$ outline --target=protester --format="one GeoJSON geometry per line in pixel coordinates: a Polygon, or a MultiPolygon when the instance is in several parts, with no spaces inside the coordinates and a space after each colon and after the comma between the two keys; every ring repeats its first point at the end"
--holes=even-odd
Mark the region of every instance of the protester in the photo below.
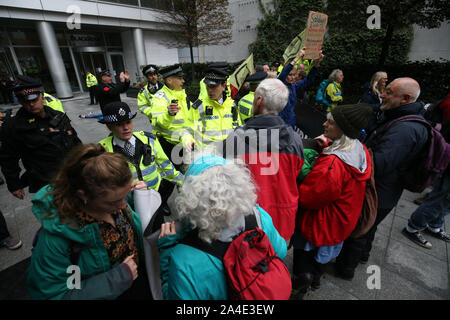
{"type": "MultiPolygon", "coordinates": [[[[444,217],[450,213],[450,167],[448,167],[444,173],[433,185],[433,189],[426,197],[418,208],[413,212],[408,221],[407,227],[403,229],[402,233],[412,241],[419,245],[429,249],[432,249],[432,243],[424,238],[421,231],[433,237],[450,243],[450,235],[442,228],[444,224],[444,217]]],[[[435,107],[438,109],[430,111],[432,114],[430,120],[441,125],[441,132],[447,143],[450,143],[450,94],[447,94],[445,98],[435,107]],[[431,119],[437,114],[439,119],[431,119]]]]}
{"type": "Polygon", "coordinates": [[[24,188],[28,186],[30,193],[34,193],[49,182],[55,175],[65,155],[76,145],[81,143],[74,128],[70,125],[70,120],[65,113],[53,109],[45,105],[40,81],[27,76],[18,75],[18,80],[13,89],[17,96],[22,106],[17,112],[15,116],[8,119],[2,126],[2,144],[0,150],[0,164],[7,183],[8,190],[16,197],[20,199],[24,198],[24,188]],[[20,177],[21,169],[19,163],[20,159],[26,172],[20,177]]]}
{"type": "Polygon", "coordinates": [[[237,157],[244,160],[251,172],[257,186],[258,204],[270,214],[274,225],[280,234],[287,242],[294,232],[295,220],[298,204],[298,189],[296,181],[303,163],[303,148],[300,136],[277,115],[286,104],[289,94],[287,87],[279,79],[266,79],[261,82],[254,93],[253,108],[254,116],[248,119],[245,124],[228,137],[219,150],[221,150],[224,157],[231,158],[237,157]]]}
{"type": "Polygon", "coordinates": [[[317,69],[324,56],[320,51],[320,57],[314,61],[313,67],[307,77],[303,80],[296,82],[295,83],[297,70],[293,68],[297,61],[303,57],[305,53],[304,49],[301,49],[293,60],[283,68],[283,70],[278,77],[289,89],[289,98],[287,103],[283,110],[279,114],[282,119],[288,124],[295,128],[296,126],[296,118],[294,108],[297,104],[298,99],[302,99],[305,91],[312,83],[317,73],[317,69]]]}
{"type": "Polygon", "coordinates": [[[346,105],[335,108],[327,115],[327,120],[324,124],[324,137],[331,140],[331,144],[323,149],[299,188],[299,208],[297,216],[296,231],[293,238],[294,248],[294,287],[304,294],[312,284],[316,289],[320,284],[320,278],[324,271],[323,265],[327,263],[338,255],[343,245],[344,240],[349,237],[355,227],[361,212],[366,184],[370,177],[372,165],[368,151],[357,139],[361,130],[365,128],[372,112],[371,108],[366,105],[346,105]]]}
{"type": "Polygon", "coordinates": [[[411,78],[397,78],[389,84],[381,95],[383,102],[380,108],[382,112],[374,130],[368,133],[364,142],[367,147],[372,149],[375,169],[375,184],[378,197],[378,206],[377,215],[374,225],[364,236],[354,239],[348,239],[345,243],[341,255],[337,258],[336,269],[337,276],[347,279],[353,279],[355,269],[359,262],[366,263],[369,258],[377,227],[398,203],[404,188],[399,179],[399,171],[406,171],[412,164],[417,163],[428,140],[428,128],[420,123],[411,121],[399,122],[386,131],[383,130],[390,122],[402,116],[409,115],[421,116],[423,109],[423,104],[416,101],[420,94],[420,87],[417,81],[411,78]]]}
{"type": "Polygon", "coordinates": [[[365,84],[365,90],[361,100],[362,103],[366,103],[371,106],[374,110],[374,112],[378,112],[382,102],[381,95],[385,90],[388,79],[387,73],[383,71],[380,71],[375,73],[372,77],[370,83],[365,84]]]}
{"type": "Polygon", "coordinates": [[[159,241],[162,288],[165,299],[195,300],[225,300],[229,298],[223,264],[221,260],[201,250],[185,244],[179,243],[191,229],[198,231],[197,237],[206,243],[215,246],[219,241],[229,242],[245,228],[245,216],[255,213],[261,229],[266,233],[276,253],[281,259],[285,257],[287,249],[285,240],[278,233],[274,227],[269,214],[256,204],[256,198],[255,187],[251,180],[250,172],[242,165],[229,161],[217,156],[201,156],[193,162],[186,173],[186,178],[179,195],[176,199],[177,217],[186,223],[183,230],[175,230],[174,223],[163,223],[159,241]]]}
{"type": "Polygon", "coordinates": [[[325,95],[327,99],[331,105],[327,108],[327,112],[329,112],[333,109],[339,104],[343,103],[342,89],[341,85],[343,81],[344,77],[342,70],[336,69],[335,69],[330,74],[328,79],[329,83],[326,88],[325,93],[325,95]]]}
{"type": "Polygon", "coordinates": [[[120,73],[119,77],[120,83],[112,83],[112,73],[108,70],[106,70],[101,73],[101,82],[95,86],[95,95],[98,103],[102,112],[105,105],[111,102],[121,101],[120,94],[126,92],[130,85],[130,75],[127,69],[126,71],[120,73]]]}
{"type": "Polygon", "coordinates": [[[40,190],[33,199],[32,211],[42,225],[32,255],[31,262],[27,275],[27,289],[32,299],[82,299],[151,298],[144,263],[141,223],[137,214],[131,210],[125,199],[133,189],[145,189],[146,185],[142,182],[132,183],[132,176],[126,160],[122,155],[107,152],[99,145],[90,144],[77,146],[69,155],[54,181],[40,190]],[[77,265],[80,273],[79,286],[71,290],[68,285],[70,275],[67,271],[70,265],[77,265]],[[78,248],[76,257],[74,248],[78,248]]]}

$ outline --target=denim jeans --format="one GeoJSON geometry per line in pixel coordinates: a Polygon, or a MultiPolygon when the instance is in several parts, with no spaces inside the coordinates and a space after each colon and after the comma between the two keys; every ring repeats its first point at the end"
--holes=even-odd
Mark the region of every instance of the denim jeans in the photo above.
{"type": "Polygon", "coordinates": [[[450,213],[450,174],[447,172],[433,184],[433,190],[424,201],[412,214],[408,222],[408,226],[411,228],[419,231],[424,229],[428,226],[431,228],[442,228],[444,221],[444,216],[450,213]]]}

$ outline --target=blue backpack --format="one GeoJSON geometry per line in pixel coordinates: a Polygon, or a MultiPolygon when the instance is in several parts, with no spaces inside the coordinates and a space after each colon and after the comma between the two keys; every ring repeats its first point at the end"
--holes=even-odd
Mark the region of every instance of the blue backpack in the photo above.
{"type": "Polygon", "coordinates": [[[318,109],[326,109],[326,108],[331,106],[331,103],[327,100],[326,95],[326,89],[330,82],[327,78],[320,83],[319,88],[316,94],[316,98],[315,103],[317,108],[318,106],[318,109]]]}

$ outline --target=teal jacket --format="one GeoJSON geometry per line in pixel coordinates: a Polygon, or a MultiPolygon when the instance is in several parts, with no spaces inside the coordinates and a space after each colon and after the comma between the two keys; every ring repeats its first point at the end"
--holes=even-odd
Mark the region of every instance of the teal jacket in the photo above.
{"type": "MultiPolygon", "coordinates": [[[[60,221],[57,209],[53,204],[53,198],[47,193],[53,189],[47,185],[38,191],[32,201],[32,211],[42,225],[37,244],[32,253],[31,263],[27,273],[27,289],[31,299],[115,299],[131,287],[133,280],[128,267],[123,263],[112,266],[102,240],[97,223],[89,224],[79,230],[75,221],[60,221]],[[81,289],[68,289],[67,282],[74,272],[67,273],[67,269],[71,264],[68,251],[72,241],[78,242],[85,246],[80,255],[78,263],[81,273],[81,289]]],[[[142,229],[140,219],[135,212],[131,211],[139,239],[138,250],[143,254],[142,229]]],[[[145,263],[143,257],[140,263],[145,263]]]]}
{"type": "MultiPolygon", "coordinates": [[[[183,237],[188,230],[184,230],[178,234],[166,236],[158,240],[158,245],[160,249],[160,268],[162,284],[162,288],[164,299],[175,300],[228,300],[227,283],[224,271],[223,263],[220,259],[200,250],[184,244],[177,244],[179,239],[183,237]]],[[[269,214],[257,205],[257,208],[261,215],[262,230],[266,233],[277,255],[282,259],[286,256],[287,250],[287,246],[285,241],[274,227],[272,220],[269,214]]]]}

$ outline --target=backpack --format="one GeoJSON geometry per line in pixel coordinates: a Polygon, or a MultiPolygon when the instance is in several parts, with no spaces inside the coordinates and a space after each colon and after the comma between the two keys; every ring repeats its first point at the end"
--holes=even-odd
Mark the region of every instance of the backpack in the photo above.
{"type": "Polygon", "coordinates": [[[376,216],[377,216],[378,198],[375,185],[375,180],[374,175],[375,171],[373,157],[373,152],[369,147],[368,151],[370,156],[372,166],[370,179],[367,181],[364,196],[363,204],[360,216],[357,222],[357,224],[351,235],[352,238],[358,238],[364,235],[368,232],[375,222],[376,216]]]}
{"type": "Polygon", "coordinates": [[[324,109],[324,107],[330,107],[331,105],[331,103],[327,100],[325,92],[328,85],[329,85],[330,82],[327,78],[320,83],[318,91],[317,91],[315,103],[316,103],[316,108],[320,109],[324,109]]]}
{"type": "Polygon", "coordinates": [[[292,286],[290,274],[285,264],[276,254],[265,232],[257,227],[256,216],[252,214],[245,217],[245,231],[235,237],[233,241],[228,243],[216,240],[209,244],[198,238],[197,229],[187,235],[180,243],[186,244],[212,255],[222,260],[227,280],[229,297],[234,300],[288,300],[291,294],[292,286]]]}
{"type": "Polygon", "coordinates": [[[412,192],[422,192],[428,187],[432,185],[434,181],[442,175],[450,162],[450,144],[447,143],[441,132],[422,117],[414,115],[408,115],[397,118],[389,123],[384,130],[387,130],[398,122],[413,121],[421,123],[427,127],[429,134],[427,150],[419,157],[419,160],[414,162],[405,170],[399,171],[399,179],[404,188],[412,192]]]}

